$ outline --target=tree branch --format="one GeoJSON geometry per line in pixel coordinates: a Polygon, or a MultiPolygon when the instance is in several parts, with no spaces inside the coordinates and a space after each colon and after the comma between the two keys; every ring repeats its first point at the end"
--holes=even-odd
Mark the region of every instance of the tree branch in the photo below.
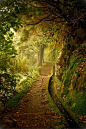
{"type": "Polygon", "coordinates": [[[52,21],[58,18],[62,18],[60,16],[58,17],[54,17],[50,19],[44,20],[47,21],[52,21]]]}
{"type": "MultiPolygon", "coordinates": [[[[38,22],[34,23],[23,23],[26,25],[36,25],[43,21],[45,19],[46,19],[52,15],[52,13],[47,16],[39,20],[38,22]]],[[[21,24],[23,24],[22,22],[21,24]]]]}

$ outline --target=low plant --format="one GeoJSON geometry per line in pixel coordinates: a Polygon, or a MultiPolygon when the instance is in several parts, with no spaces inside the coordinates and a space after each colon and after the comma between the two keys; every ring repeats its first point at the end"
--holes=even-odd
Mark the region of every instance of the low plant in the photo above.
{"type": "Polygon", "coordinates": [[[86,107],[85,109],[86,105],[86,78],[85,80],[86,76],[86,69],[85,54],[85,49],[83,45],[83,43],[81,46],[74,51],[72,56],[71,56],[69,65],[63,73],[61,87],[61,89],[63,89],[61,93],[61,97],[65,100],[65,104],[67,105],[75,112],[79,115],[83,115],[83,117],[86,113],[86,107]],[[65,87],[62,87],[63,86],[65,87]]]}
{"type": "Polygon", "coordinates": [[[24,95],[28,92],[29,92],[29,87],[31,87],[33,83],[34,83],[36,79],[39,74],[38,68],[34,70],[33,69],[32,74],[30,71],[26,79],[24,80],[20,83],[22,87],[21,88],[18,94],[16,94],[13,98],[12,96],[12,100],[11,98],[5,106],[9,108],[14,108],[18,107],[20,103],[20,99],[22,99],[24,95]],[[37,70],[37,71],[36,72],[36,70],[37,70]]]}
{"type": "Polygon", "coordinates": [[[25,90],[27,89],[23,90],[22,90],[17,94],[13,97],[12,96],[12,100],[11,98],[5,106],[8,108],[15,108],[19,106],[20,102],[19,103],[20,99],[22,99],[25,94],[29,91],[29,89],[25,90]]]}

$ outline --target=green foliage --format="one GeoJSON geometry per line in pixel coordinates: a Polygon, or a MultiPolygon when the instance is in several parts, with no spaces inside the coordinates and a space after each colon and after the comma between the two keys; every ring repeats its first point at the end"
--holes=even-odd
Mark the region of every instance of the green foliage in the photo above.
{"type": "Polygon", "coordinates": [[[0,60],[1,61],[0,66],[0,93],[4,91],[4,94],[2,95],[9,96],[10,98],[9,94],[14,92],[15,91],[16,83],[16,75],[13,74],[9,71],[11,71],[10,66],[10,65],[9,61],[11,57],[6,54],[3,53],[3,55],[1,55],[0,60]]]}
{"type": "Polygon", "coordinates": [[[85,66],[84,72],[86,72],[86,68],[85,66]]]}
{"type": "Polygon", "coordinates": [[[22,82],[18,84],[20,85],[21,83],[22,87],[18,94],[17,94],[10,100],[9,101],[6,105],[6,107],[11,108],[15,108],[19,106],[19,102],[21,98],[22,99],[25,94],[29,91],[29,87],[31,87],[33,83],[34,83],[36,79],[39,74],[39,72],[38,68],[35,69],[29,72],[27,78],[25,80],[21,81],[22,82]]]}
{"type": "Polygon", "coordinates": [[[26,73],[27,74],[29,70],[29,66],[28,59],[24,57],[24,58],[20,60],[19,58],[18,60],[19,56],[18,56],[14,59],[16,60],[12,59],[10,61],[10,65],[12,66],[10,66],[12,74],[13,73],[26,73]]]}
{"type": "Polygon", "coordinates": [[[23,96],[30,90],[26,89],[28,90],[23,90],[21,91],[11,99],[8,101],[8,102],[5,106],[9,108],[15,108],[19,106],[19,102],[21,98],[22,100],[23,96]]]}
{"type": "Polygon", "coordinates": [[[85,56],[85,43],[84,43],[76,49],[73,53],[73,54],[70,59],[70,62],[68,67],[64,72],[62,78],[62,83],[63,87],[61,87],[61,89],[63,88],[61,96],[65,98],[65,104],[67,104],[72,109],[79,115],[83,115],[83,117],[86,113],[86,107],[85,109],[86,105],[86,81],[85,77],[86,79],[86,74],[85,69],[86,71],[85,56]]]}
{"type": "MultiPolygon", "coordinates": [[[[29,69],[29,65],[31,60],[29,62],[29,59],[26,59],[28,56],[29,55],[33,56],[31,55],[33,54],[28,52],[27,57],[26,57],[25,53],[24,55],[26,58],[23,57],[23,58],[19,56],[15,56],[18,54],[23,55],[24,51],[25,51],[25,47],[23,46],[21,46],[21,48],[22,54],[18,52],[18,50],[19,49],[15,50],[16,46],[15,43],[16,43],[19,41],[13,42],[13,38],[15,35],[15,31],[17,31],[22,26],[20,21],[22,21],[21,13],[25,10],[27,13],[28,8],[26,2],[23,1],[19,2],[21,1],[12,0],[14,1],[9,1],[5,0],[7,1],[3,1],[1,5],[0,16],[0,31],[1,29],[0,38],[0,71],[0,91],[5,90],[6,94],[8,91],[13,92],[10,90],[15,89],[16,85],[16,75],[14,78],[14,74],[20,73],[27,74],[28,74],[29,69]],[[24,47],[24,49],[22,48],[24,47]]],[[[28,30],[23,29],[25,30],[23,30],[22,38],[23,42],[27,41],[28,38],[25,37],[26,36],[28,37],[28,30]]],[[[37,13],[37,8],[35,6],[32,10],[30,6],[30,11],[32,12],[35,17],[37,13]]],[[[37,15],[42,16],[41,11],[38,11],[40,13],[37,15]]],[[[34,79],[30,80],[30,84],[32,84],[33,80],[34,79]]],[[[26,81],[25,84],[26,86],[26,81]]],[[[30,15],[30,12],[29,13],[30,15]]],[[[24,18],[24,15],[23,16],[24,18]]]]}
{"type": "Polygon", "coordinates": [[[14,75],[12,75],[8,73],[4,72],[5,73],[0,74],[0,80],[1,78],[0,83],[0,88],[1,86],[0,90],[3,89],[5,89],[6,92],[11,90],[14,89],[15,89],[16,85],[16,76],[14,75]]]}
{"type": "MultiPolygon", "coordinates": [[[[75,114],[73,110],[72,111],[70,105],[71,105],[71,101],[69,102],[69,101],[66,101],[64,102],[64,100],[62,99],[62,97],[61,97],[61,92],[56,92],[56,90],[55,90],[55,93],[57,97],[58,98],[67,112],[70,114],[70,115],[78,125],[81,128],[83,128],[83,123],[78,119],[78,115],[75,114]],[[69,103],[70,103],[70,104],[69,103]]],[[[73,106],[77,104],[74,101],[73,106]]],[[[76,91],[77,93],[80,93],[81,91],[76,91]]],[[[68,100],[69,100],[70,96],[67,96],[68,100]]],[[[74,92],[72,96],[74,95],[74,92]]],[[[68,94],[69,95],[69,94],[68,94]]],[[[78,97],[78,96],[77,97],[78,97]]]]}
{"type": "Polygon", "coordinates": [[[16,55],[17,54],[15,49],[13,45],[13,37],[14,33],[11,31],[11,27],[18,26],[18,24],[15,20],[17,19],[15,19],[16,15],[13,13],[13,9],[12,11],[9,11],[9,9],[11,5],[7,4],[10,2],[6,2],[8,1],[4,2],[6,1],[3,2],[2,1],[1,8],[1,9],[5,11],[1,11],[0,22],[0,31],[1,29],[0,34],[0,63],[1,61],[0,66],[0,93],[3,90],[5,90],[4,96],[6,93],[6,95],[10,93],[11,92],[13,91],[11,90],[15,90],[16,84],[16,79],[15,75],[11,74],[10,71],[11,70],[10,67],[10,62],[9,64],[10,59],[15,57],[16,55]]]}
{"type": "Polygon", "coordinates": [[[81,56],[76,56],[77,53],[75,53],[70,60],[70,63],[68,68],[64,71],[62,79],[63,79],[63,84],[64,82],[65,87],[68,87],[71,83],[72,80],[74,84],[74,81],[73,80],[77,81],[75,80],[78,79],[79,75],[80,77],[80,74],[77,70],[81,65],[84,60],[84,56],[82,54],[82,58],[81,56]]]}
{"type": "Polygon", "coordinates": [[[58,58],[59,53],[58,49],[54,49],[54,50],[50,52],[48,56],[49,60],[50,61],[54,63],[57,61],[57,56],[58,58]]]}
{"type": "Polygon", "coordinates": [[[63,129],[64,128],[64,124],[58,126],[56,126],[56,129],[63,129]]]}
{"type": "MultiPolygon", "coordinates": [[[[30,17],[31,16],[35,18],[33,19],[37,19],[37,17],[42,16],[42,14],[41,10],[39,10],[37,6],[33,5],[35,6],[32,6],[28,7],[30,17]]],[[[28,6],[29,6],[29,5],[28,4],[28,6]]]]}
{"type": "Polygon", "coordinates": [[[24,42],[28,41],[29,37],[29,33],[27,29],[24,28],[22,34],[21,35],[20,42],[24,42]]]}
{"type": "Polygon", "coordinates": [[[84,93],[81,91],[75,91],[75,92],[71,98],[70,93],[70,91],[67,96],[67,100],[66,104],[70,106],[71,106],[72,109],[79,115],[80,115],[84,116],[86,113],[86,92],[84,93]],[[72,99],[69,99],[70,98],[72,99]]]}
{"type": "Polygon", "coordinates": [[[39,71],[36,67],[36,70],[35,68],[29,71],[26,79],[22,82],[21,83],[23,88],[25,88],[32,85],[32,83],[34,83],[37,77],[38,75],[39,77],[39,71]]]}

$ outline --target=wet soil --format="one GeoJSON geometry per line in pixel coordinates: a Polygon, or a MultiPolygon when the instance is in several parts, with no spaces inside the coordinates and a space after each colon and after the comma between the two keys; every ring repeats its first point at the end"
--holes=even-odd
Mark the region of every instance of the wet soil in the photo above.
{"type": "Polygon", "coordinates": [[[46,66],[42,66],[41,69],[40,74],[41,74],[37,79],[33,86],[29,88],[29,92],[20,100],[20,106],[18,108],[14,109],[7,109],[1,114],[0,119],[1,123],[1,127],[7,129],[14,128],[14,129],[18,128],[22,129],[26,128],[29,129],[33,128],[37,129],[38,128],[42,129],[47,128],[54,128],[59,125],[62,121],[60,114],[55,114],[55,112],[48,108],[48,101],[46,95],[46,86],[48,83],[49,79],[48,75],[52,74],[50,72],[52,68],[52,64],[49,62],[45,64],[47,65],[46,66]]]}

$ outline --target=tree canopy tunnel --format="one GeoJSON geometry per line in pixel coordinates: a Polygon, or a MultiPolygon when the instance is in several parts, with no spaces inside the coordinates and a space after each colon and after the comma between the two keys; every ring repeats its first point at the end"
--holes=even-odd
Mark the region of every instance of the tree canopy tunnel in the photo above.
{"type": "MultiPolygon", "coordinates": [[[[26,75],[28,74],[28,72],[36,66],[40,66],[43,64],[44,60],[46,60],[50,61],[57,66],[56,69],[56,76],[58,76],[59,80],[63,82],[64,83],[63,87],[69,87],[67,86],[66,86],[67,78],[65,78],[66,71],[69,67],[69,70],[73,68],[76,61],[72,62],[71,61],[73,53],[74,55],[75,50],[80,51],[80,53],[75,52],[77,57],[78,53],[81,57],[83,54],[85,58],[86,44],[86,4],[84,0],[65,0],[13,0],[1,0],[0,3],[0,63],[0,90],[5,89],[3,90],[8,91],[8,89],[15,89],[17,79],[16,74],[19,73],[26,75]],[[70,67],[70,63],[72,64],[70,67]],[[9,78],[10,75],[10,80],[9,78]]],[[[79,72],[77,76],[79,77],[80,76],[80,72],[78,69],[78,73],[79,72]]],[[[70,79],[69,81],[68,79],[69,83],[68,85],[71,85],[70,79]]],[[[83,58],[81,62],[85,62],[83,58]]],[[[74,82],[74,87],[75,89],[76,85],[74,82]]],[[[83,68],[85,67],[83,63],[83,68]]],[[[71,78],[73,78],[72,75],[71,78]]]]}
{"type": "MultiPolygon", "coordinates": [[[[86,12],[85,14],[86,9],[84,5],[84,1],[76,0],[78,1],[70,1],[52,0],[48,1],[42,0],[44,1],[37,0],[27,1],[29,0],[22,1],[24,0],[16,1],[17,0],[12,1],[10,0],[9,2],[5,0],[0,2],[1,4],[1,8],[0,12],[1,12],[0,18],[1,24],[0,26],[1,30],[1,47],[3,47],[3,45],[2,45],[4,41],[7,42],[6,35],[9,37],[12,37],[13,36],[13,32],[9,29],[12,28],[13,28],[14,31],[18,31],[20,30],[21,31],[16,33],[19,35],[22,35],[20,36],[21,42],[21,46],[23,42],[27,42],[31,39],[32,35],[34,36],[33,41],[33,42],[37,42],[38,48],[39,49],[38,54],[38,64],[41,65],[43,59],[41,59],[43,56],[44,46],[48,45],[52,51],[61,46],[62,47],[66,45],[71,48],[71,52],[75,49],[75,45],[80,43],[84,41],[85,40],[85,36],[86,12]],[[39,37],[39,39],[38,39],[35,37],[39,37]],[[22,30],[22,34],[20,33],[22,30]]],[[[11,45],[9,45],[10,46],[11,54],[14,54],[12,53],[13,51],[11,45]]],[[[7,52],[7,47],[6,45],[10,43],[5,43],[6,48],[5,52],[6,50],[7,52]]],[[[7,40],[11,40],[11,38],[10,39],[7,40]]],[[[29,43],[27,43],[28,46],[29,43]]]]}

